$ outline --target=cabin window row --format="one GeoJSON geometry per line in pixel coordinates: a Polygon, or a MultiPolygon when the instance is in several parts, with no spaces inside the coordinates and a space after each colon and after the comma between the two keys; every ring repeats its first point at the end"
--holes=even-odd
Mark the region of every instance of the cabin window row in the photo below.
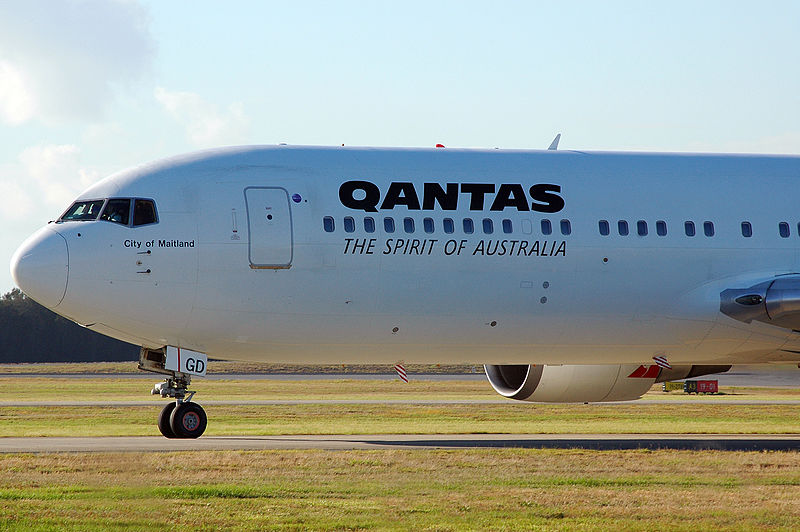
{"type": "MultiPolygon", "coordinates": [[[[616,233],[621,236],[627,236],[633,232],[640,236],[646,236],[651,232],[647,220],[638,220],[633,224],[629,224],[628,220],[618,220],[616,223],[616,233]]],[[[601,236],[610,236],[612,224],[607,220],[600,220],[598,223],[598,229],[601,236]]],[[[662,237],[668,235],[668,230],[667,223],[663,220],[659,220],[655,222],[655,234],[662,237]]],[[[684,221],[684,232],[686,236],[692,237],[696,235],[698,230],[693,221],[684,221]]],[[[714,222],[708,221],[703,221],[702,226],[703,234],[708,237],[714,236],[715,232],[714,222]]]]}
{"type": "MultiPolygon", "coordinates": [[[[621,236],[628,236],[633,231],[640,236],[647,236],[649,233],[648,223],[644,220],[637,220],[634,227],[630,227],[628,221],[619,219],[616,223],[616,232],[621,236]]],[[[792,234],[789,222],[778,222],[778,234],[783,238],[788,238],[792,234]]],[[[684,232],[686,236],[693,237],[697,235],[698,229],[693,221],[684,221],[684,232]]],[[[598,225],[599,233],[603,236],[610,236],[612,224],[606,220],[599,220],[598,225]]],[[[715,230],[714,223],[710,221],[703,221],[702,226],[703,235],[710,237],[715,236],[715,230]]],[[[740,224],[742,237],[750,238],[753,234],[752,224],[748,221],[744,221],[740,224]]],[[[660,220],[655,222],[655,231],[658,236],[667,236],[667,225],[665,221],[660,220]]],[[[797,225],[797,235],[800,236],[800,222],[797,225]]]]}
{"type": "MultiPolygon", "coordinates": [[[[598,228],[600,235],[605,236],[611,235],[613,227],[619,236],[627,236],[631,234],[647,237],[651,230],[647,220],[638,220],[631,224],[626,220],[618,220],[614,223],[599,219],[598,228]]],[[[455,233],[457,225],[464,234],[472,234],[476,232],[476,225],[485,234],[493,234],[495,230],[495,220],[488,218],[476,221],[471,218],[462,218],[459,224],[452,218],[444,218],[441,222],[443,232],[447,234],[455,233]]],[[[394,217],[384,217],[382,221],[384,233],[395,233],[400,225],[405,233],[413,233],[418,229],[414,218],[406,217],[396,224],[394,217]]],[[[715,237],[715,224],[711,221],[704,221],[696,226],[694,221],[687,220],[683,224],[683,231],[686,236],[693,237],[700,231],[707,237],[715,237]]],[[[375,233],[377,226],[375,218],[368,216],[362,219],[363,230],[367,233],[375,233]]],[[[554,223],[548,219],[541,219],[540,223],[541,235],[551,235],[554,231],[554,223]]],[[[343,218],[343,228],[346,233],[356,232],[356,218],[348,216],[343,218]]],[[[508,235],[514,232],[512,219],[502,219],[497,230],[508,235]]],[[[572,231],[570,219],[563,219],[558,222],[558,229],[561,235],[570,235],[572,231]]],[[[423,218],[421,230],[428,234],[435,233],[435,221],[431,218],[423,218]]],[[[791,237],[791,228],[789,222],[778,222],[778,234],[783,238],[791,237]]],[[[659,220],[654,223],[655,234],[662,237],[668,234],[667,222],[659,220]]],[[[335,232],[336,225],[333,217],[326,215],[323,219],[323,227],[326,232],[335,232]]],[[[743,221],[740,226],[742,236],[748,238],[753,236],[753,230],[751,222],[743,221]]],[[[796,233],[800,238],[800,223],[798,223],[796,233]]]]}
{"type": "MultiPolygon", "coordinates": [[[[785,238],[789,238],[791,235],[791,225],[787,222],[783,221],[778,223],[778,233],[780,237],[785,238]]],[[[751,223],[747,221],[743,221],[741,224],[741,232],[744,237],[751,237],[753,234],[753,229],[751,223]]],[[[796,232],[797,236],[800,236],[800,223],[798,223],[796,232]]]]}
{"type": "MultiPolygon", "coordinates": [[[[476,221],[471,218],[462,218],[459,224],[452,218],[444,218],[441,222],[443,232],[447,234],[455,233],[457,225],[464,234],[474,234],[477,226],[485,234],[493,234],[495,230],[495,220],[488,218],[476,221]]],[[[384,217],[382,221],[384,233],[395,233],[399,224],[405,233],[414,233],[416,229],[416,222],[414,218],[408,217],[403,218],[397,225],[393,217],[384,217]]],[[[361,225],[365,233],[374,233],[377,227],[375,218],[368,216],[363,218],[361,225]]],[[[511,235],[514,231],[513,222],[509,219],[502,219],[496,231],[511,235]]],[[[348,216],[343,218],[343,228],[345,233],[352,233],[356,231],[356,218],[348,216]]],[[[336,228],[336,222],[332,216],[324,216],[323,221],[323,228],[325,232],[334,232],[336,228]]],[[[422,218],[422,230],[429,234],[435,232],[435,221],[431,218],[422,218]]],[[[558,221],[558,227],[562,235],[570,235],[572,230],[570,220],[565,219],[558,221]]],[[[542,235],[549,235],[553,233],[553,222],[547,219],[542,219],[540,223],[542,235]]]]}

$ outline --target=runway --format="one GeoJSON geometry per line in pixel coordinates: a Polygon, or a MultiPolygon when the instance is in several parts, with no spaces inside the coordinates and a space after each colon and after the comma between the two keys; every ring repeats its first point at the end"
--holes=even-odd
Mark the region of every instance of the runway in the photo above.
{"type": "Polygon", "coordinates": [[[434,434],[383,434],[379,435],[291,435],[269,436],[204,436],[195,440],[172,440],[157,436],[121,437],[22,437],[0,438],[0,453],[125,452],[151,452],[233,450],[348,450],[502,448],[540,448],[606,450],[647,449],[753,451],[800,451],[800,434],[786,435],[718,435],[634,434],[457,434],[448,435],[434,434]]]}
{"type": "MultiPolygon", "coordinates": [[[[543,403],[520,402],[509,399],[443,399],[439,400],[411,399],[356,399],[352,400],[342,399],[301,399],[297,400],[197,400],[202,406],[266,406],[289,405],[466,405],[470,404],[487,405],[515,405],[522,408],[530,408],[534,405],[543,403]]],[[[668,398],[655,400],[645,399],[627,401],[596,403],[588,403],[592,405],[683,405],[688,404],[753,406],[758,405],[800,405],[800,399],[772,399],[754,400],[730,398],[730,399],[705,396],[689,396],[685,399],[668,398]]],[[[167,400],[110,401],[0,401],[0,407],[155,407],[162,407],[167,400]]]]}

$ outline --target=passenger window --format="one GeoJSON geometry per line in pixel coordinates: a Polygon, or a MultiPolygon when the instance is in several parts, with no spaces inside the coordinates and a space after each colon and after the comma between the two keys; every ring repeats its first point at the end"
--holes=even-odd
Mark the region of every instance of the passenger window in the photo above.
{"type": "Polygon", "coordinates": [[[433,218],[424,218],[423,221],[423,226],[425,233],[429,233],[429,234],[434,232],[434,223],[432,219],[433,218]]]}
{"type": "Polygon", "coordinates": [[[606,220],[600,220],[598,223],[599,233],[603,236],[608,236],[610,233],[610,229],[609,222],[606,220]]]}
{"type": "Polygon", "coordinates": [[[691,221],[686,221],[685,224],[685,232],[686,236],[693,237],[694,237],[696,233],[695,228],[695,224],[691,221]]]}
{"type": "Polygon", "coordinates": [[[502,229],[504,233],[509,234],[513,232],[513,228],[512,221],[509,219],[503,219],[502,222],[502,229]]]}
{"type": "Polygon", "coordinates": [[[639,220],[638,222],[637,220],[637,232],[639,236],[645,236],[649,233],[648,232],[647,222],[643,220],[639,220]]]}
{"type": "Polygon", "coordinates": [[[134,203],[134,208],[133,225],[138,226],[155,223],[158,221],[154,202],[151,200],[137,199],[134,203]]]}
{"type": "Polygon", "coordinates": [[[384,218],[384,229],[386,233],[394,233],[395,231],[395,226],[394,219],[389,217],[385,217],[387,218],[384,218]]]}
{"type": "Polygon", "coordinates": [[[482,220],[483,233],[488,234],[492,234],[493,232],[493,221],[490,219],[486,218],[482,220]]]}
{"type": "Polygon", "coordinates": [[[355,231],[355,223],[353,218],[351,217],[345,217],[344,220],[344,231],[348,233],[351,233],[355,231]]]}
{"type": "Polygon", "coordinates": [[[656,222],[656,231],[658,236],[666,236],[667,234],[667,226],[665,221],[661,220],[660,220],[656,222]]]}
{"type": "Polygon", "coordinates": [[[568,219],[564,219],[560,221],[560,228],[562,235],[570,235],[571,233],[571,223],[568,219]]]}
{"type": "Polygon", "coordinates": [[[333,217],[329,216],[325,216],[323,219],[323,223],[324,231],[329,233],[334,231],[335,228],[334,221],[333,217]]]}
{"type": "Polygon", "coordinates": [[[550,235],[552,232],[552,225],[549,219],[544,219],[542,220],[541,221],[541,231],[543,235],[550,235]]]}
{"type": "Polygon", "coordinates": [[[751,222],[743,221],[741,224],[741,230],[742,236],[746,237],[748,238],[752,236],[752,227],[750,223],[751,222]]]}
{"type": "Polygon", "coordinates": [[[789,224],[785,222],[781,222],[779,225],[779,230],[780,236],[784,238],[788,238],[790,235],[790,231],[789,224]]]}
{"type": "Polygon", "coordinates": [[[443,228],[445,233],[448,234],[452,234],[454,231],[454,221],[450,218],[446,218],[444,219],[443,220],[443,228]]]}
{"type": "Polygon", "coordinates": [[[715,233],[714,228],[713,222],[709,221],[705,221],[704,224],[704,232],[705,236],[710,237],[714,236],[715,233]]]}
{"type": "Polygon", "coordinates": [[[107,203],[99,219],[127,226],[129,223],[130,199],[110,199],[107,203]]]}
{"type": "Polygon", "coordinates": [[[404,218],[404,231],[407,233],[413,233],[414,231],[414,220],[411,218],[408,217],[404,218]]]}
{"type": "Polygon", "coordinates": [[[469,218],[464,218],[463,221],[463,230],[465,234],[472,234],[474,231],[474,227],[473,220],[469,218]]]}
{"type": "Polygon", "coordinates": [[[77,201],[63,214],[59,221],[85,221],[96,220],[104,203],[104,200],[96,200],[92,201],[77,201]]]}
{"type": "Polygon", "coordinates": [[[365,217],[364,220],[364,228],[365,232],[370,233],[374,233],[375,231],[375,223],[374,218],[370,217],[365,217]]]}
{"type": "Polygon", "coordinates": [[[627,236],[629,233],[629,229],[628,224],[626,220],[619,220],[618,223],[618,232],[620,236],[627,236]]]}

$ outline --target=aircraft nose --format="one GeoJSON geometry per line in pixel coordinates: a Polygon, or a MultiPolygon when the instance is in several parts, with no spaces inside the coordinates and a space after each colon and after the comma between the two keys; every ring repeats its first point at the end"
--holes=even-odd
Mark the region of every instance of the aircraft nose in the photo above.
{"type": "Polygon", "coordinates": [[[48,227],[44,227],[30,237],[17,249],[12,258],[10,267],[12,277],[17,285],[25,294],[46,307],[54,308],[60,304],[64,297],[66,291],[68,276],[68,251],[66,239],[62,235],[48,227]]]}

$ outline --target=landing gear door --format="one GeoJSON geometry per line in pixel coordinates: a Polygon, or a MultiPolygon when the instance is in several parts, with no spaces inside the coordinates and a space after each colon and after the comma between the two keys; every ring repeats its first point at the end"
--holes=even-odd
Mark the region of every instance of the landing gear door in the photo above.
{"type": "Polygon", "coordinates": [[[285,269],[291,266],[293,251],[293,244],[292,225],[288,192],[284,188],[274,187],[249,187],[244,190],[247,210],[249,241],[249,257],[250,267],[254,269],[285,269]]]}

